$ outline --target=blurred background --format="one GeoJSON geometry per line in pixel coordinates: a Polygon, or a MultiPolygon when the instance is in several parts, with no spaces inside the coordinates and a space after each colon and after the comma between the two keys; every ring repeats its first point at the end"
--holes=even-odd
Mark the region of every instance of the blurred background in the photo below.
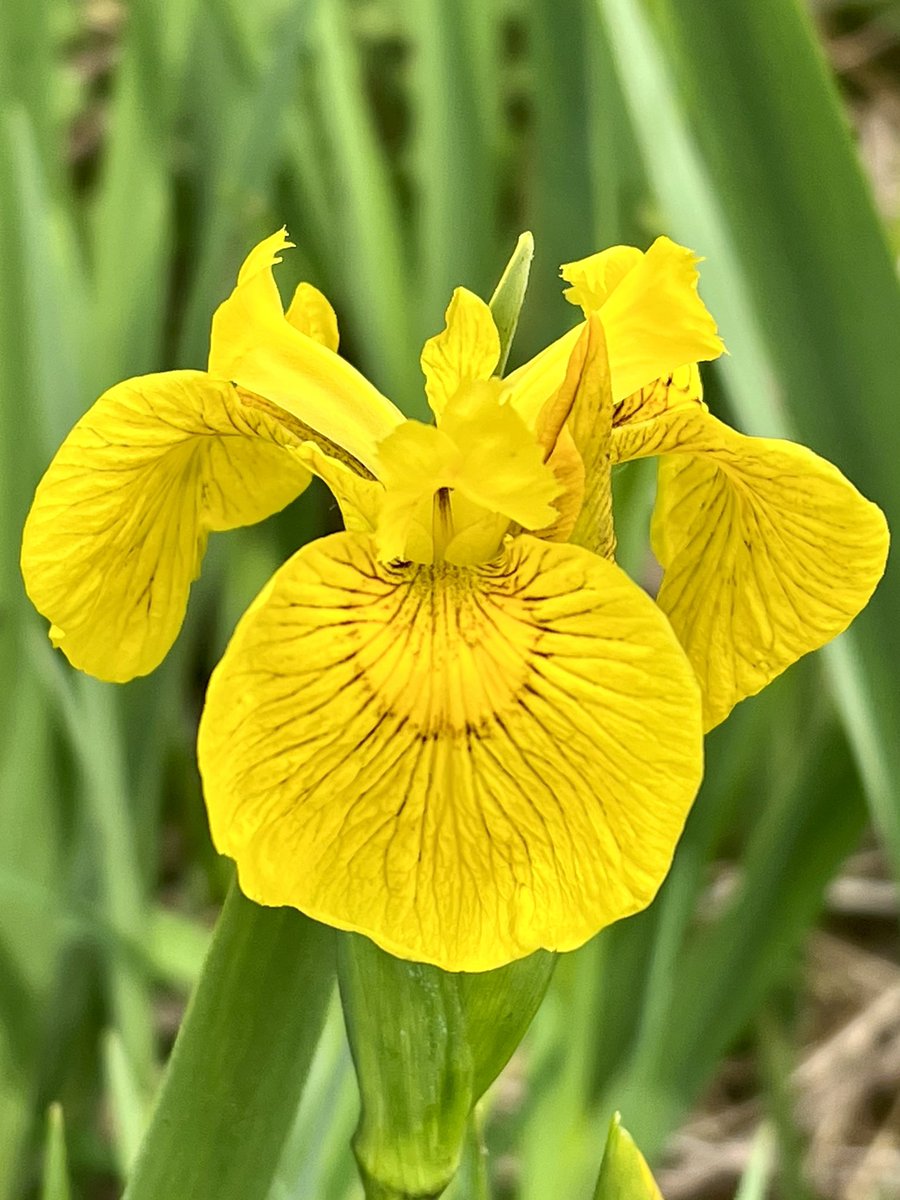
{"type": "MultiPolygon", "coordinates": [[[[417,354],[458,283],[488,296],[521,229],[533,230],[538,250],[512,365],[570,325],[557,265],[619,241],[645,246],[664,231],[706,256],[701,286],[732,354],[706,374],[710,405],[746,432],[797,437],[833,460],[900,525],[900,6],[866,0],[510,0],[5,0],[0,7],[0,605],[0,1200],[40,1197],[45,1161],[56,1170],[64,1129],[74,1198],[118,1197],[230,876],[210,844],[193,756],[204,684],[240,612],[287,553],[338,522],[327,492],[314,488],[266,526],[214,537],[178,646],[154,676],[117,689],[71,673],[23,596],[17,563],[20,530],[35,484],[65,432],[103,389],[130,374],[204,364],[210,318],[250,245],[286,222],[297,246],[278,273],[284,294],[302,277],[323,288],[339,312],[343,352],[412,416],[425,412],[417,354]]],[[[900,969],[896,881],[900,860],[900,571],[892,565],[871,608],[830,651],[800,663],[709,737],[706,782],[658,902],[562,960],[532,1031],[484,1104],[494,1192],[500,1200],[588,1200],[613,1106],[652,1159],[667,1200],[900,1198],[900,969]]],[[[360,1200],[348,1143],[358,1104],[339,1011],[334,1004],[269,1200],[360,1200]]],[[[639,463],[616,477],[620,561],[649,586],[655,577],[646,541],[654,471],[639,463]]]]}

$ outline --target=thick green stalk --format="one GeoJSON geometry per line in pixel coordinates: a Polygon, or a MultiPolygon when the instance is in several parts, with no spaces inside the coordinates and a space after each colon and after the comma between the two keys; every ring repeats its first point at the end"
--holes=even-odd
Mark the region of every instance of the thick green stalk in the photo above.
{"type": "Polygon", "coordinates": [[[333,978],[332,931],[291,909],[267,909],[249,902],[234,885],[224,905],[203,973],[179,1034],[149,1129],[123,1200],[264,1200],[277,1169],[282,1148],[292,1124],[321,1027],[333,978]]]}

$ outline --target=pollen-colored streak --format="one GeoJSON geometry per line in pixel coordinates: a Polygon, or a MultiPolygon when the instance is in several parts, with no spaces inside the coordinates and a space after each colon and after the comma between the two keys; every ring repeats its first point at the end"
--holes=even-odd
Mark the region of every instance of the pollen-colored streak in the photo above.
{"type": "Polygon", "coordinates": [[[213,678],[201,724],[199,756],[213,835],[218,849],[236,859],[243,890],[260,903],[293,906],[336,926],[363,932],[393,953],[455,970],[486,970],[542,947],[571,950],[610,922],[647,904],[664,875],[702,771],[697,685],[667,623],[653,604],[618,568],[577,547],[548,544],[523,534],[502,557],[480,568],[381,565],[373,558],[371,538],[343,533],[304,547],[282,568],[246,614],[213,678]]]}

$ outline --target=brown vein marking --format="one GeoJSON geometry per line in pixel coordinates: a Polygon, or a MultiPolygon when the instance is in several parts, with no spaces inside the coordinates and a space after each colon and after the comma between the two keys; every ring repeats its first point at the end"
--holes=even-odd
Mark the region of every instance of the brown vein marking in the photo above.
{"type": "Polygon", "coordinates": [[[693,374],[687,368],[682,368],[661,378],[632,393],[614,406],[612,423],[614,428],[631,423],[648,420],[665,412],[701,403],[700,397],[694,386],[693,374]]]}
{"type": "Polygon", "coordinates": [[[315,443],[328,456],[339,461],[360,476],[372,481],[376,478],[363,464],[340,445],[305,423],[295,416],[264,398],[241,389],[237,389],[240,401],[245,407],[257,410],[265,414],[289,431],[302,442],[307,441],[315,443]]]}

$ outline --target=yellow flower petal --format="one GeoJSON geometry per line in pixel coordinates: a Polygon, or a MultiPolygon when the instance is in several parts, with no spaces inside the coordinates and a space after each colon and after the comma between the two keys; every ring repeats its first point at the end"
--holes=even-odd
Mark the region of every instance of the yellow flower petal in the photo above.
{"type": "Polygon", "coordinates": [[[702,771],[697,683],[668,623],[650,599],[614,565],[574,546],[549,544],[525,535],[512,541],[504,557],[480,568],[385,566],[375,559],[368,537],[340,533],[304,547],[277,573],[244,616],[211,682],[199,735],[199,759],[214,842],[237,862],[242,890],[261,904],[291,905],[328,924],[365,933],[393,954],[455,970],[486,970],[542,948],[572,950],[603,926],[648,904],[665,873],[702,771]]]}
{"type": "MultiPolygon", "coordinates": [[[[603,262],[603,254],[564,267],[569,279],[577,279],[576,294],[585,301],[604,296],[599,312],[606,336],[613,398],[616,403],[686,364],[718,357],[724,350],[713,320],[697,293],[696,255],[663,236],[637,259],[624,253],[631,248],[617,246],[610,262],[603,262]],[[622,274],[629,261],[634,265],[622,274]]],[[[578,326],[507,377],[517,408],[528,423],[563,380],[566,364],[581,330],[578,326]]]]}
{"type": "Polygon", "coordinates": [[[585,316],[601,308],[610,294],[630,271],[640,263],[645,255],[635,247],[621,245],[608,248],[584,259],[561,265],[560,276],[572,286],[564,290],[564,296],[572,304],[583,309],[585,316]]]}
{"type": "Polygon", "coordinates": [[[112,388],[92,406],[67,437],[39,485],[23,534],[22,567],[28,595],[52,624],[51,636],[75,666],[103,679],[120,682],[150,672],[162,660],[181,627],[191,582],[198,573],[208,532],[253,523],[282,508],[305,488],[310,475],[290,448],[296,439],[265,412],[242,403],[234,389],[199,372],[181,371],[135,378],[112,388]]]}
{"type": "Polygon", "coordinates": [[[697,364],[690,364],[679,368],[665,377],[656,380],[619,401],[613,408],[613,424],[614,428],[647,421],[664,413],[685,409],[701,408],[706,411],[702,401],[702,384],[697,364]]]}
{"type": "Polygon", "coordinates": [[[311,284],[302,281],[296,289],[290,305],[285,315],[287,321],[301,332],[334,353],[339,350],[339,335],[336,315],[331,305],[325,296],[311,284]]]}
{"type": "Polygon", "coordinates": [[[837,468],[802,446],[787,441],[750,437],[737,433],[700,409],[688,409],[614,432],[631,443],[632,457],[663,453],[653,525],[653,546],[665,572],[657,603],[669,617],[697,673],[703,690],[705,728],[720,723],[739,700],[754,694],[803,655],[820,647],[840,633],[865,606],[884,570],[888,544],[887,524],[880,510],[862,496],[837,468]]]}
{"type": "Polygon", "coordinates": [[[445,315],[445,330],[425,342],[421,357],[421,364],[425,379],[425,389],[429,404],[436,417],[440,417],[449,399],[462,387],[473,382],[489,379],[497,365],[500,353],[499,336],[489,307],[481,298],[461,286],[455,290],[445,315]]]}
{"type": "Polygon", "coordinates": [[[699,277],[696,265],[699,260],[691,251],[661,236],[610,293],[600,310],[608,344],[614,396],[616,400],[686,364],[718,357],[724,349],[713,319],[697,293],[699,277]]]}
{"type": "Polygon", "coordinates": [[[281,250],[291,245],[284,231],[265,240],[251,252],[240,272],[238,285],[213,316],[209,364],[209,372],[218,379],[230,380],[278,405],[329,441],[342,447],[370,471],[378,442],[403,421],[403,414],[353,367],[286,319],[272,271],[281,250]]]}
{"type": "Polygon", "coordinates": [[[613,520],[610,455],[613,405],[605,337],[601,319],[593,314],[587,322],[570,360],[566,378],[560,392],[571,397],[568,421],[572,437],[583,461],[585,481],[583,500],[572,534],[573,541],[607,558],[613,558],[616,543],[613,520]]]}
{"type": "MultiPolygon", "coordinates": [[[[504,527],[491,518],[496,513],[531,530],[552,524],[559,515],[551,503],[562,489],[551,467],[543,462],[543,449],[510,405],[502,403],[502,385],[498,379],[466,384],[448,400],[437,428],[410,420],[392,433],[380,446],[376,474],[386,488],[379,526],[379,552],[383,558],[408,557],[425,563],[446,553],[448,546],[474,522],[499,532],[484,556],[490,557],[497,551],[504,527]],[[407,543],[412,526],[418,530],[428,518],[428,504],[440,489],[446,489],[477,505],[477,511],[465,510],[452,497],[446,519],[448,527],[444,543],[422,559],[407,543]]],[[[456,542],[468,560],[475,544],[467,539],[456,542]]]]}

